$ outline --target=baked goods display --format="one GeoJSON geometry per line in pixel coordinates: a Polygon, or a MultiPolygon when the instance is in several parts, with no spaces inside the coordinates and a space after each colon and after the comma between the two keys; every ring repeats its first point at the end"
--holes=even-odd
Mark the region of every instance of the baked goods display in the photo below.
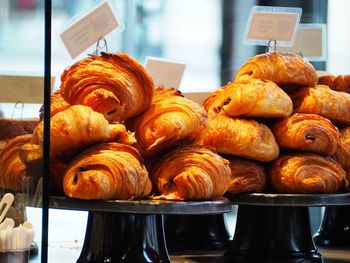
{"type": "Polygon", "coordinates": [[[151,154],[168,149],[179,143],[187,143],[192,141],[207,125],[207,113],[200,105],[184,97],[179,90],[174,88],[158,87],[155,90],[151,106],[142,114],[135,118],[129,121],[127,126],[133,131],[135,131],[135,135],[140,146],[144,154],[151,154]]]}
{"type": "Polygon", "coordinates": [[[282,148],[308,151],[317,153],[321,153],[326,155],[331,156],[337,151],[340,140],[340,133],[337,127],[332,124],[329,120],[321,116],[314,114],[308,114],[295,113],[291,117],[280,120],[273,126],[273,132],[278,143],[282,148]]]}
{"type": "Polygon", "coordinates": [[[325,85],[329,87],[331,89],[337,91],[350,93],[350,75],[338,75],[334,76],[334,75],[325,74],[321,76],[319,76],[318,80],[318,84],[321,85],[325,85]]]}
{"type": "Polygon", "coordinates": [[[324,157],[314,154],[308,154],[285,155],[275,160],[269,174],[269,182],[272,189],[279,193],[334,193],[343,187],[343,188],[347,185],[346,178],[346,172],[341,167],[339,163],[328,157],[324,157]]]}
{"type": "Polygon", "coordinates": [[[204,147],[196,145],[187,145],[175,149],[166,154],[160,161],[155,163],[151,173],[151,179],[157,191],[161,195],[154,198],[156,199],[185,200],[204,200],[222,196],[227,190],[229,185],[231,172],[229,162],[214,152],[204,147]]]}
{"type": "Polygon", "coordinates": [[[108,53],[102,52],[100,56],[91,56],[76,63],[65,70],[61,76],[61,84],[60,88],[63,98],[71,105],[79,104],[91,107],[95,111],[102,113],[108,121],[122,121],[141,113],[149,107],[151,103],[154,88],[154,84],[150,75],[139,62],[124,53],[108,53]]]}
{"type": "MultiPolygon", "coordinates": [[[[334,193],[340,191],[349,191],[350,149],[350,121],[350,94],[346,93],[347,76],[318,79],[314,67],[299,55],[279,52],[270,52],[254,57],[239,69],[234,81],[212,92],[201,105],[185,97],[180,91],[170,87],[154,87],[152,78],[141,64],[124,53],[103,53],[99,56],[90,56],[69,67],[61,74],[61,88],[53,93],[51,99],[50,142],[51,194],[64,194],[71,198],[86,199],[135,199],[144,198],[174,200],[208,200],[222,196],[227,192],[237,193],[271,191],[281,193],[334,193]]],[[[0,152],[0,187],[20,191],[23,187],[23,178],[30,178],[35,182],[42,173],[43,121],[37,123],[28,131],[29,135],[21,135],[24,130],[11,138],[0,152]]]]}
{"type": "Polygon", "coordinates": [[[230,83],[218,90],[214,92],[205,100],[203,104],[207,111],[213,111],[216,113],[222,113],[232,117],[254,117],[271,118],[286,117],[290,116],[293,111],[293,103],[289,96],[280,88],[274,83],[270,81],[257,79],[246,79],[240,83],[230,83]]]}
{"type": "Polygon", "coordinates": [[[257,55],[246,62],[237,72],[235,78],[235,82],[241,82],[247,79],[256,78],[256,79],[269,80],[275,82],[279,87],[308,86],[313,86],[317,84],[318,78],[317,74],[313,66],[299,54],[276,52],[268,52],[263,54],[257,55]]]}

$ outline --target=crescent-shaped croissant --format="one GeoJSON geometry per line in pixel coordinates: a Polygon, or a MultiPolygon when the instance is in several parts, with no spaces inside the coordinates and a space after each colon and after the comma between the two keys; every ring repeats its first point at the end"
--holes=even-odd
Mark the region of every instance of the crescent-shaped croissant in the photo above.
{"type": "Polygon", "coordinates": [[[346,172],[341,167],[339,163],[328,157],[323,157],[319,155],[309,153],[311,154],[299,154],[283,156],[274,161],[268,179],[272,189],[280,193],[306,193],[310,194],[323,193],[334,193],[336,192],[346,185],[346,172]]]}
{"type": "Polygon", "coordinates": [[[288,85],[293,86],[313,86],[317,84],[318,77],[316,71],[312,65],[298,54],[278,52],[268,52],[263,54],[257,55],[246,62],[238,71],[235,77],[235,82],[240,82],[250,78],[254,78],[273,81],[279,86],[283,87],[288,85]]]}
{"type": "MultiPolygon", "coordinates": [[[[67,155],[72,156],[87,147],[93,144],[103,142],[108,142],[112,141],[117,142],[121,142],[131,144],[135,141],[133,134],[128,133],[124,125],[122,124],[109,124],[102,114],[94,111],[89,107],[81,105],[74,105],[67,109],[56,114],[51,118],[50,137],[50,155],[52,158],[60,155],[67,155]]],[[[42,121],[33,132],[32,143],[42,146],[43,140],[43,136],[44,126],[42,121]]]]}
{"type": "Polygon", "coordinates": [[[231,180],[228,188],[228,192],[234,193],[255,192],[262,192],[266,185],[266,174],[264,169],[262,165],[257,162],[241,158],[230,156],[225,156],[223,157],[229,161],[229,165],[231,169],[231,180]]]}
{"type": "Polygon", "coordinates": [[[218,153],[234,155],[244,157],[250,159],[266,162],[270,161],[278,157],[279,153],[279,148],[277,143],[271,130],[265,125],[252,120],[233,118],[224,115],[216,114],[209,114],[209,125],[207,129],[203,131],[196,141],[197,144],[201,144],[205,146],[214,147],[218,153]]]}
{"type": "Polygon", "coordinates": [[[338,147],[336,151],[332,157],[339,163],[340,163],[343,168],[346,169],[350,168],[350,126],[345,128],[340,131],[341,136],[340,137],[340,142],[338,147]]]}
{"type": "Polygon", "coordinates": [[[144,197],[150,193],[152,187],[148,175],[148,173],[144,165],[140,153],[134,148],[127,145],[116,143],[105,143],[97,145],[91,147],[74,158],[72,162],[68,167],[64,175],[63,186],[65,194],[71,198],[86,199],[130,199],[144,197]]]}
{"type": "Polygon", "coordinates": [[[293,110],[293,103],[289,96],[273,82],[265,80],[253,79],[248,79],[241,83],[229,83],[225,86],[217,91],[213,92],[204,102],[203,105],[208,112],[212,110],[217,113],[221,114],[225,114],[232,117],[262,117],[271,118],[286,117],[290,116],[293,110]]]}
{"type": "Polygon", "coordinates": [[[204,108],[198,104],[184,97],[181,92],[173,88],[156,87],[151,107],[135,119],[130,122],[128,126],[130,129],[135,131],[135,135],[138,142],[145,154],[154,153],[158,152],[180,143],[190,142],[192,140],[207,126],[207,114],[204,108]]]}
{"type": "Polygon", "coordinates": [[[331,75],[323,75],[318,78],[318,84],[327,86],[333,90],[350,93],[350,75],[339,75],[335,76],[331,75]]]}
{"type": "MultiPolygon", "coordinates": [[[[20,157],[21,147],[26,144],[30,142],[32,135],[28,134],[24,135],[20,135],[10,140],[6,143],[4,148],[0,152],[0,187],[5,189],[14,190],[22,190],[24,186],[23,183],[24,178],[27,177],[27,168],[25,164],[20,157]]],[[[38,178],[42,174],[37,174],[38,178]]]]}
{"type": "Polygon", "coordinates": [[[153,94],[154,84],[152,78],[142,65],[134,59],[124,53],[106,53],[102,52],[100,56],[92,56],[76,63],[65,70],[61,76],[61,90],[63,98],[71,105],[80,104],[89,106],[94,110],[103,114],[108,121],[122,121],[131,117],[139,114],[145,110],[150,106],[153,94]]]}
{"type": "Polygon", "coordinates": [[[350,125],[350,94],[344,92],[340,92],[332,90],[327,86],[323,85],[318,85],[314,87],[303,88],[291,94],[291,96],[294,106],[294,112],[305,113],[310,113],[317,114],[329,119],[337,124],[350,125]]]}
{"type": "Polygon", "coordinates": [[[167,154],[158,162],[154,166],[151,173],[151,177],[154,186],[161,195],[153,198],[156,199],[185,200],[205,200],[222,196],[227,190],[230,180],[230,168],[227,160],[210,150],[202,146],[188,145],[176,148],[167,154]]]}
{"type": "Polygon", "coordinates": [[[290,117],[282,120],[276,123],[272,130],[275,136],[277,142],[281,148],[310,151],[316,153],[322,153],[326,155],[333,155],[337,149],[340,141],[340,133],[337,128],[327,119],[321,116],[314,114],[307,114],[295,113],[290,117]]]}

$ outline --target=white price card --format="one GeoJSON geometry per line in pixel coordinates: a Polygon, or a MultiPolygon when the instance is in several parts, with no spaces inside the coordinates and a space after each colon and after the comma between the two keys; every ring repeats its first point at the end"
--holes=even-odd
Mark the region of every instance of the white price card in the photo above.
{"type": "Polygon", "coordinates": [[[78,56],[87,49],[93,45],[97,43],[100,38],[105,36],[113,31],[118,28],[123,29],[122,25],[119,21],[111,6],[108,1],[104,1],[98,5],[91,10],[89,12],[73,22],[67,27],[59,33],[59,35],[64,45],[72,59],[78,56]]]}
{"type": "Polygon", "coordinates": [[[162,85],[168,87],[173,87],[177,89],[179,88],[185,70],[186,64],[175,62],[159,58],[147,57],[146,60],[145,67],[152,77],[156,85],[162,85]]]}
{"type": "Polygon", "coordinates": [[[244,44],[259,45],[267,45],[270,40],[275,40],[277,46],[292,46],[294,42],[298,25],[299,25],[302,9],[300,8],[271,7],[268,6],[254,6],[251,10],[250,15],[248,19],[244,36],[244,44]]]}
{"type": "Polygon", "coordinates": [[[326,24],[300,24],[298,28],[296,37],[294,45],[291,47],[277,47],[276,51],[296,53],[301,53],[306,59],[314,61],[324,61],[326,58],[326,24]]]}

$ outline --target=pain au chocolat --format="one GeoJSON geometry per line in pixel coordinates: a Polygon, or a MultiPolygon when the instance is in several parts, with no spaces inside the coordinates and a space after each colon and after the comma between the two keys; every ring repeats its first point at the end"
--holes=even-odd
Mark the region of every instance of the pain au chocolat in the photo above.
{"type": "Polygon", "coordinates": [[[89,106],[95,111],[102,113],[108,121],[122,121],[136,115],[140,114],[150,106],[152,100],[154,85],[152,78],[142,65],[134,59],[124,53],[108,53],[102,52],[100,56],[91,56],[82,60],[67,68],[61,75],[61,92],[64,99],[71,105],[80,104],[89,106]]]}
{"type": "Polygon", "coordinates": [[[229,83],[225,86],[209,95],[206,99],[203,104],[207,111],[213,111],[219,114],[224,114],[233,117],[248,117],[271,118],[289,117],[293,110],[293,103],[289,96],[273,82],[266,80],[252,79],[243,79],[241,83],[229,83]]]}
{"type": "Polygon", "coordinates": [[[347,126],[350,125],[350,94],[344,92],[340,92],[332,90],[327,86],[323,85],[318,85],[314,87],[309,87],[300,89],[294,93],[290,94],[294,105],[294,112],[303,113],[308,113],[317,114],[329,119],[336,124],[345,125],[347,126]]]}
{"type": "Polygon", "coordinates": [[[105,143],[92,146],[74,158],[72,162],[68,167],[64,175],[63,184],[64,191],[67,196],[80,199],[133,199],[147,196],[150,192],[152,187],[148,175],[148,173],[143,163],[142,158],[138,151],[134,148],[127,145],[116,143],[105,143]]]}
{"type": "Polygon", "coordinates": [[[307,153],[303,154],[298,154],[281,156],[274,161],[268,177],[269,186],[278,193],[300,193],[309,194],[334,193],[347,185],[346,172],[341,168],[340,164],[335,161],[331,158],[311,153],[307,153]]]}
{"type": "Polygon", "coordinates": [[[332,157],[338,162],[339,162],[344,169],[346,169],[350,168],[350,126],[340,130],[341,137],[340,135],[340,142],[338,147],[336,151],[332,157]]]}
{"type": "Polygon", "coordinates": [[[153,165],[150,174],[154,186],[160,195],[152,198],[155,199],[184,200],[207,200],[216,197],[222,196],[227,190],[230,180],[231,173],[228,161],[223,158],[214,152],[202,146],[194,145],[189,145],[176,148],[169,152],[153,165]]]}
{"type": "Polygon", "coordinates": [[[298,54],[278,52],[267,52],[267,53],[256,55],[245,63],[237,72],[235,78],[234,82],[241,82],[247,79],[254,78],[273,81],[280,87],[291,86],[313,86],[317,84],[318,77],[316,71],[311,63],[310,63],[298,54]]]}
{"type": "Polygon", "coordinates": [[[275,124],[272,130],[278,144],[282,148],[297,150],[301,150],[324,154],[329,156],[334,154],[337,150],[340,139],[340,133],[337,128],[327,119],[321,116],[314,114],[307,114],[295,113],[290,117],[281,120],[275,124]]]}

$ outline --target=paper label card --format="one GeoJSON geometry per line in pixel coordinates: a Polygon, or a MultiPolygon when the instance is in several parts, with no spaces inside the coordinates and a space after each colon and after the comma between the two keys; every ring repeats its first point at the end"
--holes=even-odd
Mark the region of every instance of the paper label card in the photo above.
{"type": "Polygon", "coordinates": [[[105,36],[121,26],[121,24],[112,9],[108,1],[104,1],[98,5],[90,11],[88,13],[72,23],[62,31],[59,35],[62,41],[68,52],[73,59],[79,55],[87,49],[93,45],[97,43],[100,38],[105,36]]]}
{"type": "Polygon", "coordinates": [[[259,45],[267,45],[269,40],[276,40],[277,46],[293,46],[296,34],[296,30],[299,24],[302,11],[301,8],[268,7],[262,6],[254,6],[251,10],[246,28],[244,38],[244,44],[259,45]]]}
{"type": "Polygon", "coordinates": [[[300,24],[297,33],[294,45],[291,47],[277,47],[276,51],[295,53],[301,52],[303,56],[309,60],[316,61],[321,61],[326,59],[326,24],[300,24]]]}
{"type": "Polygon", "coordinates": [[[186,64],[174,62],[158,58],[147,57],[146,60],[145,67],[152,77],[156,85],[163,85],[167,87],[173,87],[177,89],[179,88],[183,75],[185,70],[186,64]]]}

